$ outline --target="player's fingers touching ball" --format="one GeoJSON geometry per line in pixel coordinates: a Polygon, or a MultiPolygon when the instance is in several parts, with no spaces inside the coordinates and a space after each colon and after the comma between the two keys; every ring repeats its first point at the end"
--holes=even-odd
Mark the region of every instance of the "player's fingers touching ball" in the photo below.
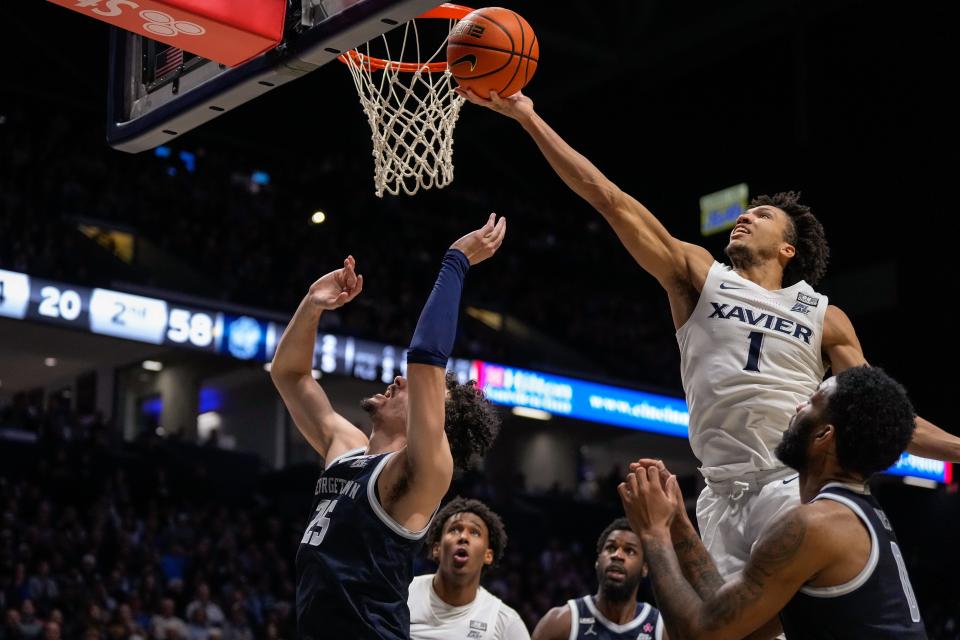
{"type": "Polygon", "coordinates": [[[528,83],[536,71],[539,58],[539,44],[532,28],[523,17],[508,9],[497,7],[484,7],[464,16],[451,31],[447,47],[447,62],[450,72],[462,88],[469,89],[483,97],[493,91],[504,97],[514,94],[528,83]]]}

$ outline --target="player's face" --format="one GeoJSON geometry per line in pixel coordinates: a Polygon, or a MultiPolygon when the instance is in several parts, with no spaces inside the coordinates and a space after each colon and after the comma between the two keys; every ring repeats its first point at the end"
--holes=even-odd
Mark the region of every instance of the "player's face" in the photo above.
{"type": "Polygon", "coordinates": [[[829,398],[836,388],[836,377],[831,377],[820,384],[816,392],[806,401],[797,406],[795,415],[791,419],[789,426],[775,450],[775,455],[785,464],[799,471],[804,471],[809,461],[808,449],[814,428],[824,422],[826,409],[829,398]]]}
{"type": "Polygon", "coordinates": [[[738,253],[748,252],[757,257],[765,258],[777,255],[780,249],[786,242],[786,236],[791,223],[787,214],[777,207],[762,205],[747,210],[738,217],[736,225],[731,232],[728,245],[726,251],[729,256],[732,250],[731,260],[738,253]]]}
{"type": "Polygon", "coordinates": [[[489,532],[485,522],[477,515],[470,512],[462,512],[451,515],[445,523],[440,542],[434,547],[434,559],[438,562],[441,571],[451,576],[460,576],[478,579],[484,565],[490,565],[493,560],[493,551],[489,546],[489,532]]]}
{"type": "Polygon", "coordinates": [[[394,423],[405,425],[407,409],[407,379],[398,375],[391,384],[384,391],[361,401],[361,408],[381,425],[394,423]]]}
{"type": "Polygon", "coordinates": [[[608,536],[598,557],[596,565],[598,582],[601,590],[609,600],[621,602],[634,595],[639,584],[646,572],[640,539],[632,531],[614,530],[608,536]]]}

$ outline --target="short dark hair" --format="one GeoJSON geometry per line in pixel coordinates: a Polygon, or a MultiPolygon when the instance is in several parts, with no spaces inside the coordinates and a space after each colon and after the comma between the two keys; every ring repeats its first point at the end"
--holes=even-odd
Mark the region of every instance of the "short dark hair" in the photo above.
{"type": "Polygon", "coordinates": [[[795,247],[796,253],[786,266],[783,275],[783,287],[789,287],[803,279],[813,287],[822,279],[826,272],[829,256],[829,248],[822,225],[813,214],[810,208],[799,201],[800,192],[788,191],[767,195],[760,195],[753,198],[749,206],[771,206],[779,208],[786,213],[791,224],[788,228],[785,240],[795,247]]]}
{"type": "Polygon", "coordinates": [[[629,522],[626,517],[621,517],[614,520],[603,530],[598,539],[597,544],[597,555],[600,554],[610,533],[617,530],[629,531],[633,532],[629,522]]]}
{"type": "Polygon", "coordinates": [[[428,555],[432,553],[432,549],[441,539],[446,521],[453,515],[457,513],[469,512],[479,517],[486,525],[488,532],[489,547],[493,552],[493,563],[484,567],[491,568],[496,566],[503,556],[508,540],[504,525],[500,517],[485,504],[478,500],[457,496],[451,500],[438,511],[426,535],[426,546],[428,555]]]}
{"type": "Polygon", "coordinates": [[[446,384],[449,394],[445,403],[445,428],[455,467],[462,470],[468,467],[475,456],[483,457],[493,443],[499,431],[501,420],[499,413],[473,380],[460,384],[452,371],[446,374],[446,384]]]}
{"type": "Polygon", "coordinates": [[[848,369],[837,375],[837,386],[828,399],[825,418],[836,430],[838,462],[844,470],[866,477],[890,467],[907,447],[915,428],[915,414],[904,387],[879,368],[865,365],[848,369]]]}

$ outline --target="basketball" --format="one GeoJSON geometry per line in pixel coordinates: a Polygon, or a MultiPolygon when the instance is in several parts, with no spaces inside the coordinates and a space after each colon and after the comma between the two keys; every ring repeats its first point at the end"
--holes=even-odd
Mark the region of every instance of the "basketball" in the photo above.
{"type": "Polygon", "coordinates": [[[533,30],[524,18],[509,9],[497,7],[485,7],[472,12],[460,20],[450,33],[447,49],[447,63],[452,74],[461,87],[470,89],[481,98],[488,98],[491,90],[495,91],[502,97],[507,97],[517,92],[527,84],[536,71],[539,54],[539,46],[533,30]]]}

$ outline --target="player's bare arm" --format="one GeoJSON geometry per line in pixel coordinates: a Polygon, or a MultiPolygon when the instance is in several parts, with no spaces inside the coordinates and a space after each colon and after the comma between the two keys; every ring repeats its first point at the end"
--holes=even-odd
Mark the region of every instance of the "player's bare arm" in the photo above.
{"type": "Polygon", "coordinates": [[[817,507],[803,505],[786,512],[774,521],[760,538],[741,576],[719,588],[711,597],[701,597],[685,577],[676,554],[670,530],[676,507],[664,491],[656,466],[632,473],[618,489],[632,527],[640,533],[658,604],[673,637],[695,639],[727,639],[742,638],[769,624],[799,588],[829,564],[835,551],[830,543],[830,526],[817,513],[817,507]]]}
{"type": "MultiPolygon", "coordinates": [[[[432,363],[409,362],[413,356],[413,347],[408,358],[407,378],[408,390],[408,414],[406,446],[388,462],[378,480],[378,487],[384,508],[392,518],[410,530],[418,530],[425,527],[451,483],[454,464],[445,430],[445,356],[432,363]]],[[[455,242],[449,250],[461,253],[472,267],[492,256],[502,244],[506,231],[506,219],[502,217],[498,221],[495,214],[490,214],[486,224],[455,242]]],[[[448,309],[437,309],[454,315],[451,326],[447,355],[452,345],[456,327],[456,311],[459,307],[460,293],[457,289],[455,303],[448,309]]],[[[433,299],[432,295],[417,327],[419,331],[433,299]]],[[[442,286],[439,278],[434,293],[442,286]]]]}
{"type": "Polygon", "coordinates": [[[271,368],[271,378],[301,433],[318,454],[328,461],[352,449],[367,446],[368,441],[365,434],[335,411],[322,388],[312,377],[313,357],[319,319],[323,312],[339,308],[359,295],[363,286],[363,276],[356,274],[356,260],[351,255],[344,260],[344,266],[325,275],[312,284],[280,339],[271,368]]]}
{"type": "MultiPolygon", "coordinates": [[[[836,375],[849,368],[868,364],[866,360],[852,323],[847,315],[835,305],[829,305],[825,316],[822,347],[825,358],[829,361],[833,374],[836,375]]],[[[927,420],[918,416],[916,420],[916,427],[907,451],[916,455],[947,461],[960,461],[960,438],[943,430],[927,420]]]]}
{"type": "MultiPolygon", "coordinates": [[[[530,99],[519,92],[507,98],[501,98],[492,91],[489,100],[480,97],[468,90],[461,90],[457,92],[471,102],[486,107],[517,120],[532,137],[552,167],[565,183],[603,215],[625,247],[642,268],[655,277],[670,295],[672,307],[681,306],[680,313],[674,312],[675,325],[680,317],[685,322],[684,311],[687,305],[673,298],[692,297],[694,304],[713,262],[712,256],[702,247],[683,242],[673,237],[656,217],[641,203],[618,187],[586,158],[571,147],[537,114],[530,99]]],[[[691,306],[685,313],[687,318],[692,310],[691,306]]]]}
{"type": "Polygon", "coordinates": [[[536,626],[530,640],[567,640],[570,635],[571,624],[570,615],[570,608],[566,606],[558,606],[551,609],[542,617],[536,626]]]}

